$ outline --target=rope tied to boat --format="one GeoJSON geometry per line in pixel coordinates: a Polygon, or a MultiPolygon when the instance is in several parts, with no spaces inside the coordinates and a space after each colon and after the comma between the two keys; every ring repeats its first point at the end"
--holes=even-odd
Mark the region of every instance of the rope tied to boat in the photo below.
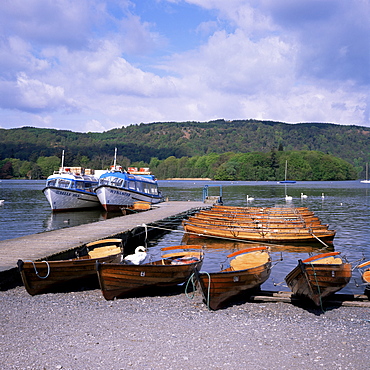
{"type": "Polygon", "coordinates": [[[317,280],[317,276],[316,271],[314,267],[314,264],[311,262],[310,264],[313,270],[313,274],[315,278],[316,285],[318,290],[319,297],[320,307],[323,313],[325,313],[325,308],[324,310],[323,303],[321,297],[321,292],[319,284],[317,280]]]}
{"type": "Polygon", "coordinates": [[[185,287],[185,294],[187,298],[192,299],[194,298],[195,294],[196,286],[194,276],[195,278],[195,273],[192,273],[188,280],[187,281],[185,287]],[[191,296],[188,292],[188,288],[191,283],[192,287],[192,294],[191,296]]]}
{"type": "Polygon", "coordinates": [[[323,241],[319,238],[312,232],[311,227],[309,231],[311,235],[315,238],[327,248],[329,248],[329,246],[323,241]]]}
{"type": "Polygon", "coordinates": [[[203,272],[201,272],[207,275],[208,277],[208,285],[206,297],[205,296],[206,304],[207,308],[210,309],[210,291],[211,281],[211,277],[209,273],[205,271],[203,272]]]}
{"type": "Polygon", "coordinates": [[[35,264],[34,261],[30,260],[32,261],[24,261],[27,262],[31,262],[34,268],[36,276],[40,278],[41,279],[45,279],[49,276],[50,272],[50,266],[48,262],[49,261],[44,260],[40,262],[45,262],[47,266],[47,274],[44,276],[40,276],[37,269],[35,264]]]}
{"type": "MultiPolygon", "coordinates": [[[[257,244],[261,242],[262,241],[256,241],[244,239],[240,239],[224,237],[217,236],[197,233],[189,232],[182,230],[173,229],[157,226],[150,224],[149,227],[170,232],[175,232],[179,233],[192,235],[202,237],[210,238],[214,239],[218,239],[232,241],[249,244],[257,244]]],[[[270,246],[284,246],[284,244],[270,243],[272,242],[267,241],[270,246]]]]}
{"type": "Polygon", "coordinates": [[[145,232],[145,239],[144,243],[145,245],[145,249],[147,249],[148,232],[147,224],[143,223],[141,226],[144,228],[145,232]]]}

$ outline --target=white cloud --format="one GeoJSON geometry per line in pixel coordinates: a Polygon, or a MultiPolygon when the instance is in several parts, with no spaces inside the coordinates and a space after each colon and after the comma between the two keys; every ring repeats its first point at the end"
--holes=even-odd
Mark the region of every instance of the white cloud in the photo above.
{"type": "MultiPolygon", "coordinates": [[[[93,119],[85,123],[84,127],[84,131],[89,132],[100,132],[105,130],[105,125],[99,121],[95,119],[93,119]]],[[[113,126],[114,128],[114,125],[113,126]]]]}
{"type": "MultiPolygon", "coordinates": [[[[189,0],[185,2],[202,8],[204,17],[194,27],[192,35],[200,35],[197,46],[190,50],[182,49],[178,44],[174,55],[167,46],[176,42],[176,18],[172,18],[172,27],[160,23],[161,7],[166,1],[157,2],[157,22],[151,19],[149,10],[140,14],[144,5],[135,1],[73,0],[29,0],[27,8],[20,0],[0,3],[0,126],[6,118],[8,126],[31,125],[64,128],[80,131],[101,131],[133,123],[174,120],[178,121],[193,120],[258,118],[291,122],[320,121],[348,124],[370,125],[368,114],[369,110],[370,57],[366,43],[370,38],[370,27],[366,17],[370,9],[368,0],[331,0],[323,1],[263,0],[189,0]]],[[[172,7],[180,6],[186,1],[168,1],[172,7]]],[[[172,12],[171,17],[184,17],[181,13],[172,12]]]]}
{"type": "Polygon", "coordinates": [[[22,109],[32,111],[38,111],[61,110],[70,111],[76,109],[76,104],[70,99],[65,99],[64,88],[59,86],[53,86],[34,79],[30,79],[26,74],[20,73],[17,79],[16,88],[18,89],[19,105],[22,109]]]}

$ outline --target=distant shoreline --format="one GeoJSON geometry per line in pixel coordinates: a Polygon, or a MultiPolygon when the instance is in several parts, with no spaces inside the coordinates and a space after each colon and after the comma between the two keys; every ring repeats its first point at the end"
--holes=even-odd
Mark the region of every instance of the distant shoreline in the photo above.
{"type": "Polygon", "coordinates": [[[173,180],[180,181],[178,180],[187,181],[214,181],[210,178],[168,178],[165,180],[173,180]]]}

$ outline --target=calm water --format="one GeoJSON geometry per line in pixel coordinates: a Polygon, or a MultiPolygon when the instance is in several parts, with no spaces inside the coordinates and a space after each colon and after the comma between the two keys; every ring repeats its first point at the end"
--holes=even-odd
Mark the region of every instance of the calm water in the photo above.
{"type": "MultiPolygon", "coordinates": [[[[209,195],[222,195],[225,205],[247,206],[247,196],[255,198],[249,204],[255,206],[277,206],[286,205],[285,193],[293,197],[292,206],[306,206],[337,232],[334,242],[334,250],[340,251],[351,263],[365,256],[366,261],[370,259],[370,185],[358,181],[338,182],[298,182],[294,184],[284,185],[273,182],[217,182],[195,181],[159,181],[162,192],[169,200],[181,200],[202,201],[203,185],[208,185],[209,195]],[[306,194],[308,198],[301,200],[300,193],[306,194]]],[[[53,214],[47,201],[42,192],[45,182],[37,180],[1,180],[0,185],[0,198],[5,200],[4,205],[0,207],[0,240],[15,238],[21,236],[103,220],[108,216],[102,211],[70,212],[53,214]]],[[[206,238],[187,240],[180,225],[178,230],[164,236],[155,247],[151,247],[151,254],[159,255],[161,247],[183,243],[207,245],[206,256],[202,270],[209,271],[218,271],[220,265],[233,250],[247,247],[251,244],[238,242],[227,242],[206,238]]],[[[263,289],[280,290],[289,290],[282,283],[286,274],[296,265],[298,259],[308,258],[309,253],[318,253],[326,250],[324,244],[293,246],[272,246],[272,256],[274,260],[283,259],[274,266],[269,280],[263,285],[263,289]]],[[[363,287],[357,287],[355,283],[361,283],[360,276],[355,269],[351,283],[341,292],[352,293],[363,293],[363,287]]]]}

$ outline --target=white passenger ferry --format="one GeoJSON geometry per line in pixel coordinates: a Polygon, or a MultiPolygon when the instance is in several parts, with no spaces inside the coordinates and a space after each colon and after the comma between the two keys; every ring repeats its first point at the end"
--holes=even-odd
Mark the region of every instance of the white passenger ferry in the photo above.
{"type": "Polygon", "coordinates": [[[81,167],[64,167],[64,152],[63,150],[62,161],[62,165],[59,169],[47,178],[46,183],[46,187],[42,190],[50,204],[51,208],[53,212],[95,208],[101,206],[95,190],[98,184],[98,178],[94,174],[94,170],[90,169],[85,169],[81,167]]]}
{"type": "Polygon", "coordinates": [[[140,168],[139,170],[135,167],[128,167],[128,171],[124,171],[121,166],[116,166],[116,152],[115,150],[114,164],[111,168],[111,170],[101,175],[99,179],[99,184],[95,191],[101,204],[107,212],[119,211],[125,208],[133,206],[137,202],[146,202],[151,204],[155,204],[162,201],[162,195],[158,188],[158,184],[154,175],[150,172],[149,168],[140,168]]]}

